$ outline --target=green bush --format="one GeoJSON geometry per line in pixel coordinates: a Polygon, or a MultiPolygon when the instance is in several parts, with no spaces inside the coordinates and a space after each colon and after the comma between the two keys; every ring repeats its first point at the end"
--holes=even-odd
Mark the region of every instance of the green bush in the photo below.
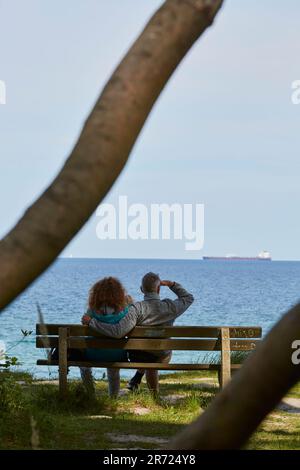
{"type": "Polygon", "coordinates": [[[0,411],[3,413],[16,413],[22,410],[26,407],[26,401],[24,393],[20,384],[18,384],[14,376],[8,372],[2,371],[0,374],[0,411]]]}

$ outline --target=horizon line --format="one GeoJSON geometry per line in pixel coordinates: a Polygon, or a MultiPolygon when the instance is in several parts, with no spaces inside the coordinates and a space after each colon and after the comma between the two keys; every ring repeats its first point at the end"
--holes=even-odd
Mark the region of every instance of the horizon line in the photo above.
{"type": "MultiPolygon", "coordinates": [[[[76,260],[81,259],[87,259],[94,260],[92,259],[107,260],[152,260],[173,261],[171,260],[178,261],[206,261],[202,259],[202,257],[197,259],[185,258],[171,258],[149,257],[101,257],[93,256],[95,257],[87,256],[58,256],[57,259],[67,259],[71,260],[72,259],[76,260]]],[[[299,262],[300,260],[300,259],[282,259],[272,258],[271,263],[272,261],[279,262],[299,262]]],[[[243,261],[247,262],[252,261],[260,261],[255,259],[253,260],[232,260],[232,262],[236,261],[237,262],[243,261]]]]}

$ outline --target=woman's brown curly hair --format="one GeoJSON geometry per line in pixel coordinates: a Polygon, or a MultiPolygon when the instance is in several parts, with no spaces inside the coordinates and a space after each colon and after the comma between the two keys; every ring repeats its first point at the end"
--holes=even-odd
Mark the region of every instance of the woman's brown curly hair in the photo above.
{"type": "Polygon", "coordinates": [[[101,307],[105,305],[114,309],[114,312],[119,312],[124,309],[127,303],[126,300],[126,294],[125,290],[123,286],[119,280],[113,277],[106,277],[94,284],[90,290],[88,304],[90,309],[98,313],[101,311],[101,307]]]}

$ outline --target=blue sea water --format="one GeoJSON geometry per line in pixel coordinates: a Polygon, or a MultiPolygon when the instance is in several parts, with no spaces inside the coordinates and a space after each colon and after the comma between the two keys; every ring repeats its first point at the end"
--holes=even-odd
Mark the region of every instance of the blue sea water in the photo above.
{"type": "MultiPolygon", "coordinates": [[[[55,264],[0,315],[0,340],[5,342],[10,354],[18,357],[22,364],[22,368],[30,371],[38,377],[49,377],[49,368],[35,366],[37,358],[43,358],[43,351],[35,349],[35,324],[37,320],[37,301],[41,307],[46,323],[78,323],[86,308],[87,297],[90,286],[101,277],[109,275],[116,276],[122,281],[128,292],[137,300],[143,298],[139,288],[142,276],[149,270],[160,274],[161,278],[175,280],[179,282],[195,296],[195,303],[176,321],[177,325],[261,325],[265,334],[287,309],[299,301],[300,285],[300,262],[224,261],[113,259],[58,259],[55,264]],[[21,330],[34,330],[32,335],[19,342],[22,337],[21,330]]],[[[173,362],[195,360],[199,358],[198,352],[175,352],[173,362]]],[[[164,287],[161,293],[163,297],[174,298],[174,294],[164,287]]],[[[57,368],[51,368],[51,378],[57,375],[57,368]]],[[[71,376],[78,376],[78,370],[72,369],[71,376]]],[[[98,377],[104,371],[97,371],[98,377]]]]}

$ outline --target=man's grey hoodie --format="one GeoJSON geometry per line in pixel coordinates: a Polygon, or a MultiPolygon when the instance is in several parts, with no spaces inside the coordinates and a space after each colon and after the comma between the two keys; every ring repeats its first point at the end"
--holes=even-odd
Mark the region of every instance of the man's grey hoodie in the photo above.
{"type": "Polygon", "coordinates": [[[161,300],[159,294],[155,293],[148,293],[144,295],[144,300],[133,303],[129,308],[127,315],[116,324],[110,324],[101,322],[94,318],[90,322],[90,327],[107,336],[115,338],[122,338],[136,326],[170,326],[174,323],[175,319],[182,315],[193,302],[194,298],[192,294],[188,292],[179,284],[175,282],[170,288],[177,296],[177,300],[165,299],[161,300]]]}

